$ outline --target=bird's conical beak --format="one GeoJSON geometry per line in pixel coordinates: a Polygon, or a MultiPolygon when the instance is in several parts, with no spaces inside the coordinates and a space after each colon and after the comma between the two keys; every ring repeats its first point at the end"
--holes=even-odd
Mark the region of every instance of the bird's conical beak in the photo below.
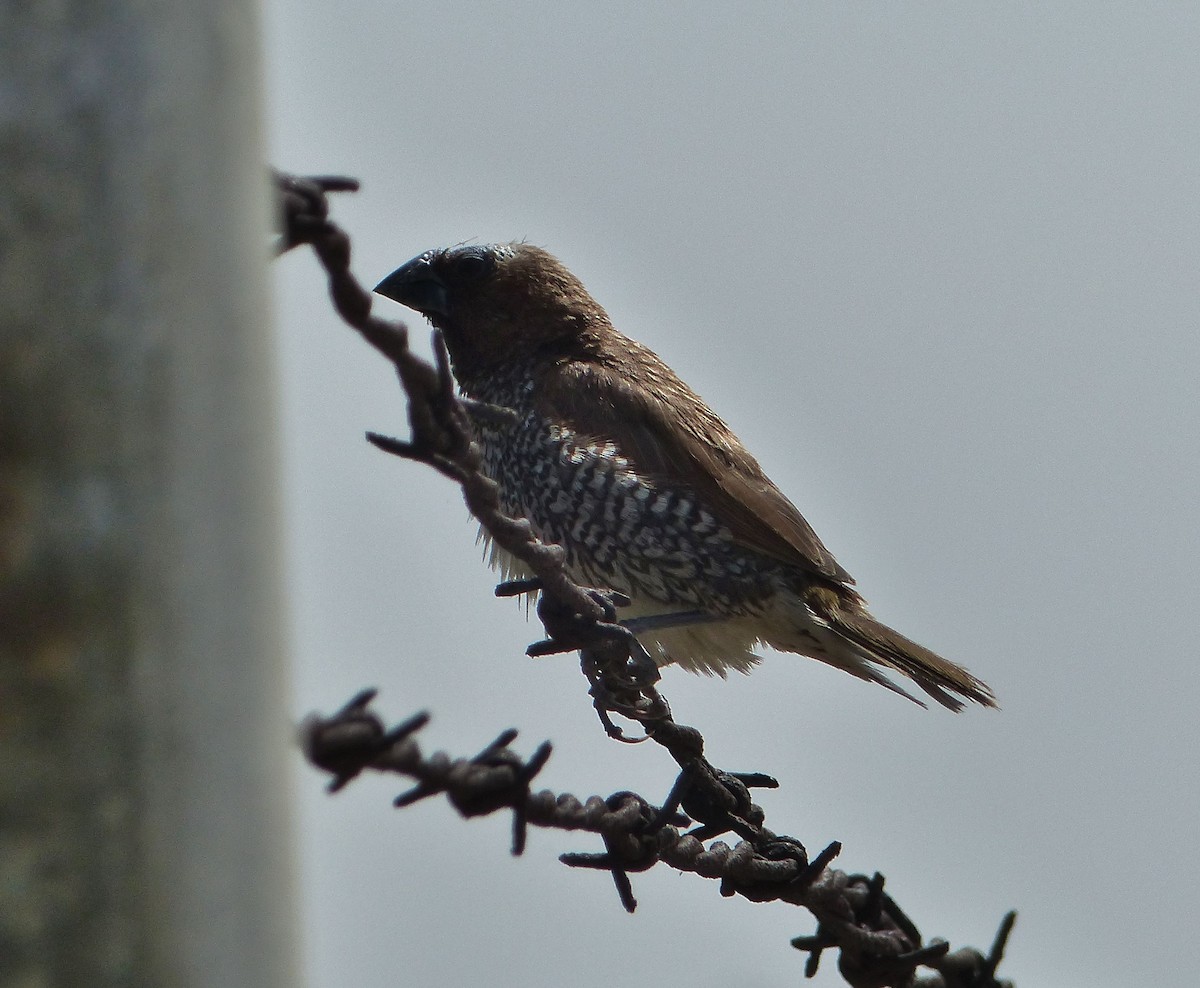
{"type": "Polygon", "coordinates": [[[432,252],[427,252],[411,260],[387,276],[373,288],[375,292],[409,307],[425,315],[447,315],[448,297],[445,284],[432,268],[432,252]]]}

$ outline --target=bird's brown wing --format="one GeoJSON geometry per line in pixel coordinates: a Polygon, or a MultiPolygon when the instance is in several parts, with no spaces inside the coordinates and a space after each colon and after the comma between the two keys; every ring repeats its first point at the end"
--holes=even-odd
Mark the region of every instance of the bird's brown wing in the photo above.
{"type": "Polygon", "coordinates": [[[739,543],[838,583],[853,584],[851,576],[840,566],[793,504],[782,494],[722,420],[649,350],[634,343],[617,364],[586,361],[562,362],[544,369],[535,386],[534,399],[539,411],[549,419],[561,422],[583,437],[614,444],[620,454],[651,479],[683,484],[728,528],[739,543]]]}

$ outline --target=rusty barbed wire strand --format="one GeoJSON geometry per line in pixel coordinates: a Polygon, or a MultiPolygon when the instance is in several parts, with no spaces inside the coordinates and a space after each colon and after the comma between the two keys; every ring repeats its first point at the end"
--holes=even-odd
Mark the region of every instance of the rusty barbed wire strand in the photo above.
{"type": "Polygon", "coordinates": [[[705,758],[701,732],[673,721],[668,702],[657,692],[658,668],[633,635],[617,621],[617,609],[628,601],[618,591],[577,586],[566,574],[562,548],[539,541],[527,520],[503,513],[497,485],[484,474],[471,420],[504,421],[509,411],[458,397],[443,341],[434,333],[434,365],[411,353],[405,324],[373,317],[371,296],[350,272],[350,237],[330,221],[326,193],[357,190],[357,181],[342,177],[301,178],[275,173],[281,209],[280,254],[304,243],[313,247],[327,274],[331,297],[340,316],[393,364],[406,397],[411,436],[407,441],[368,432],[367,439],[386,452],[432,466],[459,485],[469,509],[498,544],[526,565],[534,577],[500,585],[498,595],[539,592],[537,611],[549,637],[527,649],[532,656],[578,651],[596,711],[609,735],[619,740],[654,741],[667,749],[681,770],[661,807],[630,791],[582,800],[568,793],[532,792],[531,784],[552,753],[547,741],[526,761],[509,748],[518,732],[507,729],[474,757],[423,756],[414,736],[430,719],[423,712],[389,730],[369,708],[375,691],[363,691],[331,717],[309,717],[302,729],[302,745],[309,762],[331,774],[330,791],[338,791],[365,770],[398,773],[414,779],[415,786],[396,798],[398,808],[442,793],[465,818],[507,809],[513,812],[512,853],[522,854],[528,825],[597,833],[605,851],[561,855],[566,865],[609,870],[624,908],[637,908],[629,875],[661,863],[721,882],[721,895],[802,905],[817,917],[817,932],[791,941],[808,955],[805,975],[814,976],[824,950],[837,947],[839,973],[853,988],[1012,988],[995,977],[1016,913],[1007,913],[988,956],[970,947],[951,952],[945,940],[924,941],[918,929],[884,890],[883,875],[853,875],[827,867],[841,850],[836,841],[810,860],[801,841],[769,831],[749,790],[779,785],[769,775],[721,772],[705,758]],[[610,717],[614,713],[639,723],[645,735],[629,740],[610,717]],[[741,838],[736,844],[703,842],[730,832],[741,838]],[[918,979],[918,967],[933,969],[918,979]]]}
{"type": "Polygon", "coordinates": [[[1011,982],[996,980],[995,973],[1015,916],[1007,915],[988,957],[969,947],[951,953],[945,941],[923,942],[920,931],[885,892],[882,875],[849,874],[827,866],[841,849],[835,842],[810,861],[800,841],[777,835],[729,844],[721,840],[705,847],[700,828],[682,833],[690,818],[667,806],[656,807],[639,794],[626,791],[581,799],[573,794],[531,789],[535,777],[551,756],[551,745],[544,741],[526,761],[508,747],[518,737],[514,729],[505,730],[476,756],[455,758],[441,752],[423,756],[415,736],[430,718],[422,712],[389,730],[370,708],[376,691],[365,690],[330,717],[310,716],[301,728],[301,745],[310,762],[333,776],[328,788],[337,791],[364,770],[404,775],[417,783],[393,801],[400,807],[442,794],[466,819],[507,809],[513,812],[512,854],[523,852],[527,826],[596,833],[606,845],[603,853],[570,853],[559,856],[569,866],[609,870],[624,908],[631,913],[637,908],[629,875],[660,863],[719,882],[722,896],[740,895],[756,902],[780,901],[807,908],[819,920],[816,934],[791,941],[810,955],[805,972],[812,977],[824,949],[840,947],[838,966],[845,981],[856,988],[890,985],[930,988],[1011,988],[1011,982]],[[914,981],[918,964],[933,968],[934,974],[914,981]]]}

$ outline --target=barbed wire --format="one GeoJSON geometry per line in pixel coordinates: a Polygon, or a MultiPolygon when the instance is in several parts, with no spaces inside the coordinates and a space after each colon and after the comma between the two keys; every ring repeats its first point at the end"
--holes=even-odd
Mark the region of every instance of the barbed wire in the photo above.
{"type": "Polygon", "coordinates": [[[528,825],[596,833],[603,839],[604,852],[562,854],[565,865],[610,871],[624,909],[636,909],[630,875],[661,863],[719,881],[721,895],[802,905],[818,919],[815,934],[795,938],[791,945],[808,954],[804,974],[814,976],[824,950],[837,948],[839,973],[852,988],[1013,988],[995,976],[1016,916],[1008,912],[987,955],[970,947],[952,951],[945,940],[928,941],[884,889],[883,875],[850,874],[828,867],[842,847],[835,841],[811,859],[800,840],[767,830],[763,810],[751,799],[751,790],[779,785],[770,775],[723,772],[706,760],[701,732],[674,721],[668,703],[657,690],[658,668],[634,636],[617,621],[617,609],[629,601],[616,591],[578,586],[566,573],[562,548],[539,540],[527,520],[503,513],[497,486],[483,471],[472,420],[504,421],[511,411],[458,397],[444,342],[434,333],[434,364],[411,353],[406,326],[371,315],[372,299],[350,271],[350,237],[330,221],[326,193],[357,190],[356,180],[339,177],[303,177],[275,174],[281,205],[280,254],[304,243],[313,247],[328,276],[331,297],[340,316],[394,365],[407,401],[410,437],[407,441],[368,432],[367,439],[384,451],[431,466],[460,485],[467,506],[497,544],[523,562],[534,577],[498,586],[500,596],[538,591],[537,611],[548,637],[528,647],[531,656],[578,651],[595,709],[609,735],[623,741],[653,741],[668,750],[681,770],[661,807],[630,791],[582,800],[568,793],[532,792],[531,784],[552,753],[544,741],[526,761],[509,747],[518,731],[506,730],[474,757],[423,756],[414,737],[430,718],[423,712],[388,730],[369,707],[376,693],[365,690],[330,717],[311,716],[302,728],[302,745],[309,762],[333,775],[330,791],[338,791],[365,770],[398,773],[417,783],[394,801],[401,807],[442,793],[464,817],[513,811],[512,853],[523,853],[528,825]],[[644,735],[630,739],[613,720],[613,713],[639,723],[644,735]],[[727,833],[741,838],[735,845],[714,839],[727,833]]]}

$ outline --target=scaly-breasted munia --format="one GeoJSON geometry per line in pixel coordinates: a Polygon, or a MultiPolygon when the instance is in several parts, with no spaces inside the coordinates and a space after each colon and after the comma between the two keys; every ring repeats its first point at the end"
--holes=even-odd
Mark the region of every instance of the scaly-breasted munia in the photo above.
{"type": "MultiPolygon", "coordinates": [[[[569,575],[580,584],[621,590],[633,600],[626,614],[641,620],[638,637],[658,662],[721,675],[730,669],[746,672],[759,660],[752,650],[760,644],[812,657],[909,696],[883,673],[898,671],[951,710],[963,707],[957,696],[994,707],[992,690],[971,674],[882,624],[869,614],[850,577],[723,421],[653,351],[618,332],[578,279],[547,251],[524,243],[456,247],[422,253],[383,280],[375,291],[422,313],[443,333],[457,380],[466,396],[516,411],[513,423],[476,421],[486,472],[499,484],[504,510],[527,518],[541,539],[564,547],[569,575]]],[[[492,562],[508,578],[522,573],[512,557],[493,548],[492,562]]]]}

